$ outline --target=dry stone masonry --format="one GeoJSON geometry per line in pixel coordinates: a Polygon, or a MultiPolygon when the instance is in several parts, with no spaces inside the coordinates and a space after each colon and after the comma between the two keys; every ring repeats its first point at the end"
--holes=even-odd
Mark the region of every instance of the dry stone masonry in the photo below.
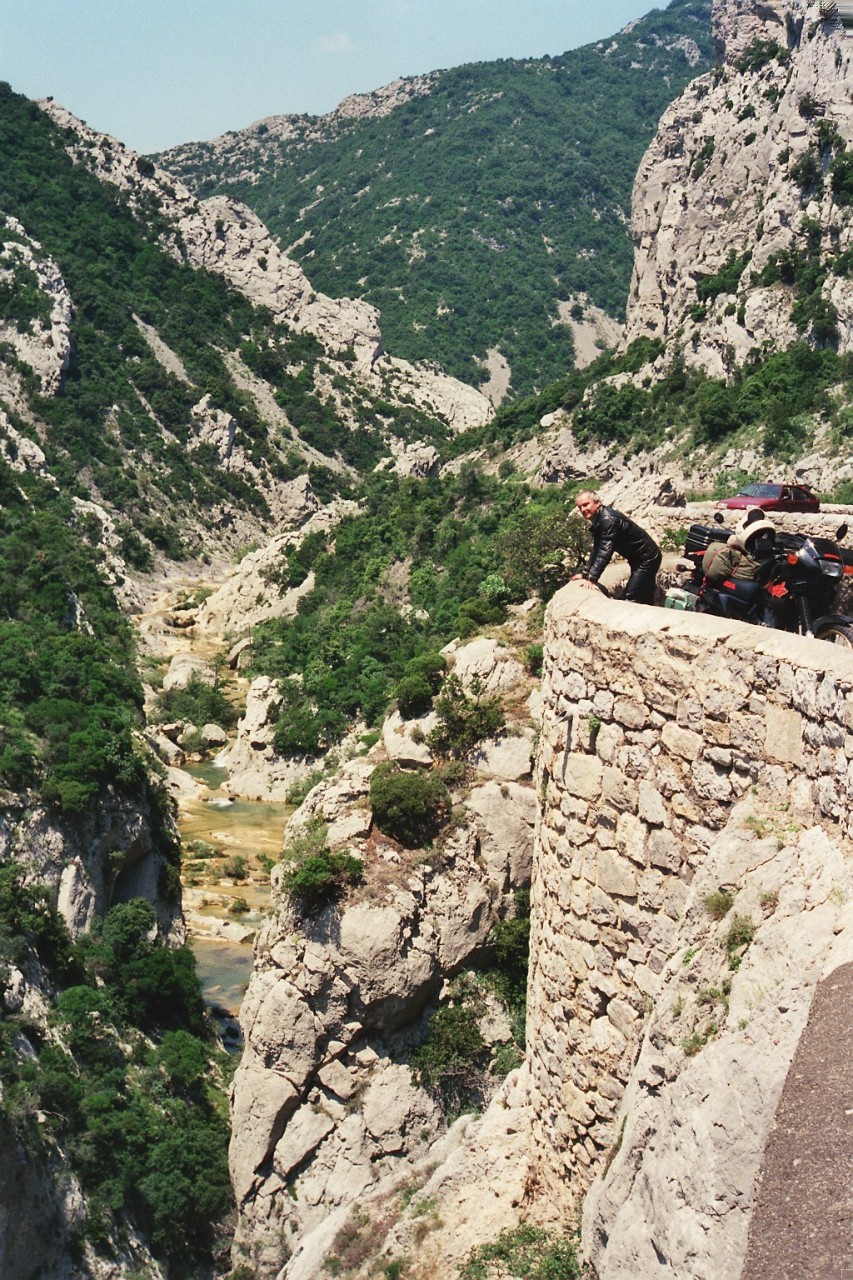
{"type": "Polygon", "coordinates": [[[741,1258],[766,1136],[815,984],[853,949],[850,913],[853,764],[853,655],[828,644],[711,618],[614,602],[570,586],[554,597],[547,618],[539,787],[540,815],[534,855],[532,937],[528,1027],[538,1185],[554,1200],[573,1207],[599,1174],[586,1214],[587,1246],[601,1280],[657,1274],[663,1257],[678,1275],[739,1275],[719,1260],[741,1258]],[[729,965],[724,932],[739,915],[750,917],[756,940],[729,965]],[[722,885],[734,904],[720,925],[702,904],[722,885]],[[743,1107],[721,1101],[734,1078],[744,1091],[743,1107]],[[697,1176],[697,1141],[707,1155],[697,1176]]]}

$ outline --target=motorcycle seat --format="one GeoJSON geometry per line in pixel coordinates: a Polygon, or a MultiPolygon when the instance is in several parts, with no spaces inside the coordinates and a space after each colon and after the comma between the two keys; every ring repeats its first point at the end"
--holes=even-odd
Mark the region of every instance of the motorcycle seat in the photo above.
{"type": "Polygon", "coordinates": [[[748,580],[739,580],[727,578],[717,585],[716,590],[735,597],[735,598],[744,604],[751,604],[761,592],[761,586],[759,582],[748,580]]]}

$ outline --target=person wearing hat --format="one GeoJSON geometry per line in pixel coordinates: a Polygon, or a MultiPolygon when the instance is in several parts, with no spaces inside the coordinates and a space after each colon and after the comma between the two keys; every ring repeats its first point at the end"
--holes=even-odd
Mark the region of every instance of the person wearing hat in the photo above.
{"type": "Polygon", "coordinates": [[[761,567],[772,553],[776,532],[774,524],[760,508],[749,508],[736,530],[725,543],[712,543],[704,554],[702,564],[703,572],[708,580],[714,582],[729,578],[739,581],[755,581],[761,567]]]}

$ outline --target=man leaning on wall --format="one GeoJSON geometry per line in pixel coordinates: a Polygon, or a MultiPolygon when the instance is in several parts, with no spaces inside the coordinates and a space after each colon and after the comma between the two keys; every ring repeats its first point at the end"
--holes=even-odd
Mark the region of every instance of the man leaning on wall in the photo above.
{"type": "Polygon", "coordinates": [[[591,490],[584,490],[577,495],[575,502],[578,512],[589,522],[593,544],[586,567],[570,580],[594,589],[614,554],[618,554],[628,561],[631,571],[623,596],[625,600],[648,604],[654,604],[656,580],[662,557],[660,548],[646,531],[624,514],[603,504],[599,495],[591,490]]]}

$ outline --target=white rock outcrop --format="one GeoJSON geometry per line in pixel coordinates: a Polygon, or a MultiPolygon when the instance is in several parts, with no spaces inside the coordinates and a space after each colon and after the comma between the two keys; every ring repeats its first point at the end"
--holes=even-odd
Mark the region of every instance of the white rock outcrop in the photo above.
{"type": "Polygon", "coordinates": [[[467,693],[478,692],[484,695],[493,695],[512,688],[525,678],[524,668],[507,648],[492,638],[478,638],[462,645],[455,642],[441,651],[451,663],[453,670],[467,693]]]}
{"type": "Polygon", "coordinates": [[[473,1246],[520,1201],[525,1165],[520,1156],[526,1124],[525,1094],[496,1103],[495,1119],[446,1130],[434,1098],[415,1084],[405,1059],[424,1009],[437,997],[444,981],[483,947],[487,934],[529,872],[535,798],[531,789],[514,784],[508,812],[501,818],[486,795],[479,805],[467,800],[469,820],[445,840],[439,868],[374,840],[368,788],[375,761],[353,758],[334,777],[319,783],[287,825],[286,839],[291,841],[315,818],[326,823],[328,844],[358,853],[366,861],[366,885],[339,911],[330,906],[300,921],[281,893],[283,867],[273,870],[275,912],[258,936],[254,974],[241,1012],[246,1048],[234,1085],[231,1167],[240,1210],[235,1257],[249,1259],[263,1276],[319,1280],[337,1235],[353,1210],[378,1218],[369,1251],[398,1257],[413,1226],[377,1213],[396,1187],[433,1185],[445,1198],[458,1230],[457,1253],[473,1246]],[[462,1179],[488,1169],[492,1170],[494,1213],[477,1217],[473,1195],[458,1195],[462,1179]],[[513,1135],[499,1153],[475,1136],[480,1131],[513,1135]],[[450,1161],[439,1176],[435,1163],[450,1161]]]}
{"type": "Polygon", "coordinates": [[[46,457],[37,443],[22,435],[13,427],[4,411],[0,409],[0,450],[4,459],[12,470],[21,473],[43,474],[47,472],[46,457]]]}
{"type": "Polygon", "coordinates": [[[331,531],[341,519],[358,511],[356,503],[339,500],[321,508],[306,476],[301,476],[283,486],[282,499],[277,525],[282,531],[258,548],[246,554],[231,571],[225,582],[206,599],[199,611],[199,623],[205,630],[229,637],[244,636],[260,623],[274,617],[292,617],[296,612],[299,600],[313,588],[314,580],[310,573],[299,586],[282,590],[273,579],[290,548],[297,545],[312,532],[331,531]]]}
{"type": "MultiPolygon", "coordinates": [[[[853,45],[840,23],[825,20],[820,5],[801,0],[713,0],[713,32],[724,59],[721,67],[695,80],[663,115],[656,137],[641,163],[633,193],[634,272],[623,343],[644,337],[671,341],[687,363],[717,377],[727,376],[754,349],[786,347],[802,336],[790,312],[797,293],[788,283],[764,281],[763,272],[780,252],[844,254],[853,244],[851,206],[834,198],[828,170],[832,159],[853,145],[853,104],[848,93],[853,73],[853,45]],[[732,282],[704,300],[696,294],[699,283],[738,259],[732,282]],[[822,178],[810,187],[797,181],[796,165],[811,155],[822,178]]],[[[836,310],[839,351],[853,349],[853,280],[828,274],[821,294],[836,310]]]]}
{"type": "Polygon", "coordinates": [[[505,733],[495,738],[483,740],[472,753],[472,762],[478,773],[493,777],[516,781],[530,776],[533,769],[533,761],[535,736],[532,730],[521,729],[514,733],[505,733]]]}
{"type": "Polygon", "coordinates": [[[248,691],[244,713],[237,725],[236,738],[216,756],[217,765],[228,770],[228,779],[221,784],[221,790],[228,795],[250,799],[286,802],[291,789],[313,768],[316,762],[279,756],[274,747],[275,725],[282,702],[282,694],[278,682],[262,675],[252,681],[248,691]]]}
{"type": "MultiPolygon", "coordinates": [[[[37,377],[43,394],[55,395],[60,388],[63,375],[70,362],[72,305],[71,297],[57,264],[45,252],[39,242],[31,238],[18,220],[7,215],[0,226],[0,283],[23,294],[25,285],[33,287],[43,296],[46,314],[32,318],[23,315],[20,322],[0,321],[0,341],[11,345],[18,359],[31,368],[37,377]]],[[[17,376],[6,361],[0,364],[0,392],[14,403],[18,400],[17,376]]]]}
{"type": "Polygon", "coordinates": [[[740,1275],[764,1153],[787,1072],[805,1025],[816,983],[853,957],[853,879],[846,854],[819,829],[806,830],[780,847],[776,836],[761,840],[735,817],[730,828],[719,837],[692,883],[672,957],[663,971],[655,1009],[620,1110],[621,1143],[606,1173],[593,1184],[584,1206],[584,1248],[596,1280],[644,1280],[660,1274],[663,1259],[673,1274],[704,1280],[740,1275]],[[721,941],[737,916],[760,922],[736,974],[731,973],[721,941]],[[732,892],[733,908],[717,926],[711,927],[703,901],[723,885],[732,892]]]}
{"type": "Polygon", "coordinates": [[[383,721],[382,734],[382,741],[389,758],[405,766],[429,766],[433,761],[433,754],[425,739],[437,724],[437,717],[434,712],[409,720],[404,720],[396,709],[383,721]]]}
{"type": "Polygon", "coordinates": [[[73,937],[90,928],[95,916],[103,916],[112,904],[142,896],[154,905],[163,932],[179,941],[184,935],[178,903],[164,900],[161,887],[166,858],[162,837],[165,807],[147,786],[132,800],[105,786],[96,805],[74,819],[64,818],[58,808],[35,805],[28,796],[6,792],[0,819],[0,861],[22,861],[32,882],[54,889],[58,908],[73,937]]]}
{"type": "Polygon", "coordinates": [[[215,672],[211,664],[204,659],[192,653],[183,652],[175,655],[171,660],[163,682],[163,691],[186,689],[192,679],[212,687],[215,682],[215,672]]]}

